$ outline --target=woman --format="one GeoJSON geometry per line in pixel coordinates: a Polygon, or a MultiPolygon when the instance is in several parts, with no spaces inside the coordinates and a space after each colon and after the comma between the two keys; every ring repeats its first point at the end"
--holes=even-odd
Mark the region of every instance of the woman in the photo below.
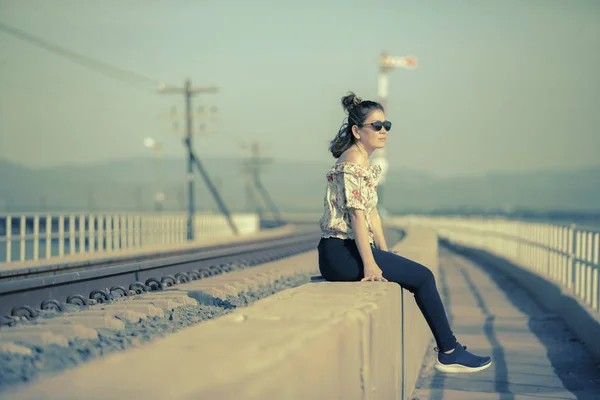
{"type": "Polygon", "coordinates": [[[429,325],[437,344],[438,359],[435,368],[443,372],[474,372],[483,370],[491,366],[491,358],[475,356],[458,343],[451,329],[436,286],[434,275],[427,267],[388,251],[377,209],[377,188],[381,170],[379,166],[370,166],[369,159],[374,150],[384,147],[391,125],[385,118],[384,109],[378,102],[364,101],[351,92],[341,100],[349,119],[341,127],[329,148],[337,162],[326,175],[327,183],[324,206],[325,210],[320,222],[321,238],[318,247],[320,272],[327,281],[371,281],[394,282],[413,293],[417,304],[429,325]]]}

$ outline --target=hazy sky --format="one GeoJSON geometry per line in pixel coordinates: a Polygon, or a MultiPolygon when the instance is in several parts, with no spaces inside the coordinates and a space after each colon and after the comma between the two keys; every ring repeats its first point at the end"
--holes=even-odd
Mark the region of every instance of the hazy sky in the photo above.
{"type": "MultiPolygon", "coordinates": [[[[181,85],[188,76],[195,86],[218,85],[221,93],[195,97],[194,103],[219,106],[218,135],[195,139],[199,155],[241,155],[240,143],[256,139],[268,146],[270,155],[279,158],[334,161],[327,150],[328,141],[335,135],[344,116],[339,99],[350,89],[365,98],[376,98],[378,54],[383,50],[393,55],[417,55],[420,65],[415,71],[397,70],[390,75],[388,118],[395,123],[388,146],[391,167],[408,168],[444,175],[555,168],[571,168],[600,164],[600,1],[535,0],[343,1],[105,1],[58,0],[50,1],[0,1],[0,21],[80,53],[167,83],[181,85]]],[[[93,72],[40,48],[0,31],[0,158],[31,166],[100,162],[111,159],[150,155],[142,140],[149,135],[164,143],[167,155],[183,157],[181,135],[171,133],[170,107],[183,111],[183,95],[159,95],[152,84],[135,87],[93,72]]]]}

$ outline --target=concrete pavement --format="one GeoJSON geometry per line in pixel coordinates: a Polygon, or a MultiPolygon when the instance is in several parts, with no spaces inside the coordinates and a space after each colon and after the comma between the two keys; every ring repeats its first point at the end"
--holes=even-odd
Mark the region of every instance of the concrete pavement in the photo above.
{"type": "Polygon", "coordinates": [[[561,319],[534,302],[526,291],[511,280],[489,266],[483,268],[471,261],[444,248],[440,248],[440,275],[438,283],[455,334],[460,342],[476,354],[492,356],[494,364],[488,369],[480,373],[453,375],[440,373],[433,369],[436,353],[431,350],[426,358],[412,399],[460,400],[515,399],[529,400],[550,399],[600,399],[600,364],[594,360],[561,319]]]}

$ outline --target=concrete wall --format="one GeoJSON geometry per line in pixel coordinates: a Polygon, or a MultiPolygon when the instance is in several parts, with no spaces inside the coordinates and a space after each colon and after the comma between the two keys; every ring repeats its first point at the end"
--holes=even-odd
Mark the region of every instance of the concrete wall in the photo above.
{"type": "MultiPolygon", "coordinates": [[[[223,317],[193,326],[146,345],[100,359],[52,378],[42,380],[25,389],[9,394],[10,399],[85,399],[105,398],[106,394],[123,398],[214,399],[341,399],[345,400],[392,399],[408,398],[414,387],[426,348],[432,336],[410,293],[402,290],[397,284],[376,282],[336,283],[320,281],[283,291],[223,317]]],[[[411,228],[405,238],[395,249],[402,255],[427,265],[437,274],[437,239],[433,232],[422,228],[411,228]]],[[[317,266],[317,255],[314,251],[313,263],[317,266]]]]}

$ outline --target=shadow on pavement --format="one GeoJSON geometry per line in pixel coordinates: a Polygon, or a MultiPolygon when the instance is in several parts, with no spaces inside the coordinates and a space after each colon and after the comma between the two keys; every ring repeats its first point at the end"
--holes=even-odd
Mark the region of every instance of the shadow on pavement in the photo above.
{"type": "MultiPolygon", "coordinates": [[[[560,317],[545,310],[543,306],[535,301],[519,283],[495,267],[493,263],[509,263],[486,252],[485,258],[481,255],[481,251],[454,246],[446,242],[440,241],[440,246],[469,259],[483,271],[504,293],[513,306],[523,313],[528,316],[528,327],[546,349],[546,354],[556,374],[566,389],[573,393],[580,400],[597,400],[600,396],[600,366],[586,350],[584,346],[560,317]]],[[[496,382],[497,391],[508,391],[507,375],[508,371],[506,363],[502,364],[503,354],[497,353],[496,347],[501,348],[493,336],[493,320],[482,302],[480,294],[474,286],[465,270],[460,268],[461,273],[474,293],[478,303],[487,317],[484,330],[494,348],[494,359],[497,371],[496,378],[505,382],[496,382]]],[[[521,268],[511,264],[511,268],[521,268]]]]}

